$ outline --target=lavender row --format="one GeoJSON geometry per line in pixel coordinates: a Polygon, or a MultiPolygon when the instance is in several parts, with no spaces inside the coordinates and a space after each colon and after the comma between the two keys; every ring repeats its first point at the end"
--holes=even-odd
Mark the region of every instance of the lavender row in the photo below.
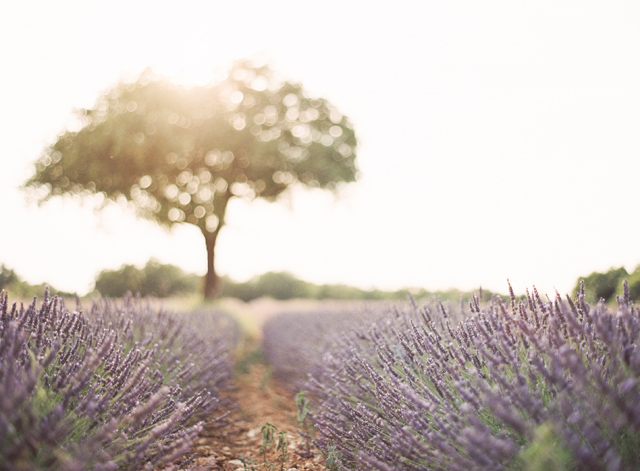
{"type": "MultiPolygon", "coordinates": [[[[637,345],[640,332],[640,313],[624,292],[614,313],[602,303],[592,306],[585,302],[584,290],[575,297],[542,298],[535,290],[519,301],[513,295],[506,303],[497,297],[482,307],[475,298],[465,310],[433,303],[422,306],[411,304],[386,310],[366,329],[362,323],[350,333],[333,332],[309,345],[301,335],[295,336],[296,350],[306,351],[308,380],[306,385],[316,409],[312,415],[317,432],[316,444],[326,453],[332,450],[340,451],[339,469],[418,470],[532,470],[536,469],[579,470],[633,470],[640,461],[640,350],[637,345]]],[[[295,331],[292,323],[308,324],[309,318],[288,319],[289,326],[280,332],[279,348],[290,348],[292,343],[285,340],[286,330],[295,331]]]]}
{"type": "Polygon", "coordinates": [[[346,331],[350,332],[359,325],[368,325],[374,322],[377,317],[377,311],[334,311],[329,310],[321,312],[289,313],[282,314],[268,320],[263,327],[262,347],[265,358],[272,368],[274,375],[288,385],[296,389],[303,388],[309,374],[320,366],[319,358],[327,351],[331,350],[334,343],[339,340],[339,333],[346,331]]]}
{"type": "MultiPolygon", "coordinates": [[[[269,319],[263,327],[262,349],[266,359],[272,367],[274,375],[293,388],[298,390],[305,387],[308,376],[323,370],[322,356],[341,347],[345,342],[349,342],[353,336],[362,337],[372,324],[379,323],[390,325],[394,322],[404,322],[406,313],[402,312],[398,302],[376,301],[352,305],[344,309],[334,308],[321,311],[284,313],[269,319]]],[[[451,314],[453,320],[457,321],[461,315],[459,309],[451,314]]],[[[442,309],[451,304],[433,300],[442,309]]]]}
{"type": "Polygon", "coordinates": [[[39,307],[35,299],[30,306],[10,304],[6,293],[0,294],[0,469],[25,471],[50,470],[127,470],[173,468],[172,464],[185,455],[202,427],[201,419],[211,415],[218,417],[221,425],[230,405],[221,393],[230,387],[232,364],[229,354],[237,329],[228,318],[216,313],[197,313],[195,318],[163,312],[139,299],[128,297],[120,304],[106,300],[96,303],[86,315],[80,308],[71,312],[65,308],[62,300],[46,293],[39,307]]]}

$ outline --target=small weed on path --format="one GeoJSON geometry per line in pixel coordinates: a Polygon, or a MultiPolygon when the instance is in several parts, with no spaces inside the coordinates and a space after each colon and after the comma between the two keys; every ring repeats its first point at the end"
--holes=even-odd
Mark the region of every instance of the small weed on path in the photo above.
{"type": "Polygon", "coordinates": [[[298,433],[303,439],[304,449],[295,451],[300,456],[306,458],[311,458],[314,454],[311,450],[311,443],[313,431],[313,427],[308,419],[308,415],[310,411],[310,400],[306,397],[307,391],[300,391],[295,397],[295,402],[297,409],[297,420],[299,428],[298,433]]]}

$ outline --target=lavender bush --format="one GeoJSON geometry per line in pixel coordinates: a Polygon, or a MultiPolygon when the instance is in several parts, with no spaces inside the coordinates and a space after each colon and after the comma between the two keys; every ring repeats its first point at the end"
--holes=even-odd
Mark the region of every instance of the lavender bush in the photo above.
{"type": "Polygon", "coordinates": [[[368,328],[361,327],[350,334],[331,334],[323,352],[315,351],[316,361],[307,368],[312,373],[307,385],[315,410],[312,416],[317,432],[316,444],[324,451],[340,455],[336,469],[430,470],[636,470],[640,461],[640,350],[637,345],[640,331],[640,312],[630,301],[626,288],[614,313],[602,303],[591,306],[584,301],[584,289],[574,298],[543,299],[535,290],[519,301],[512,295],[507,304],[497,297],[483,307],[474,298],[466,311],[434,303],[419,307],[415,303],[389,310],[368,328]]]}
{"type": "Polygon", "coordinates": [[[29,306],[9,304],[7,293],[0,294],[0,470],[127,470],[171,468],[171,464],[185,454],[202,427],[198,419],[214,414],[222,420],[230,405],[220,394],[229,387],[232,365],[228,352],[232,345],[227,342],[237,331],[228,318],[216,313],[197,313],[198,328],[184,315],[179,316],[159,311],[141,300],[128,297],[121,305],[105,300],[95,304],[87,315],[80,308],[70,313],[61,300],[46,293],[39,307],[35,301],[29,306]]]}

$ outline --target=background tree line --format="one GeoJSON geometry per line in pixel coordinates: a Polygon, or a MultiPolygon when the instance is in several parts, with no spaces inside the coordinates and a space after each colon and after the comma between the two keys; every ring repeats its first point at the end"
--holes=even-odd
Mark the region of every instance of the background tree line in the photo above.
{"type": "MultiPolygon", "coordinates": [[[[369,290],[342,284],[324,284],[320,285],[305,281],[288,272],[268,272],[244,282],[238,282],[227,276],[221,276],[220,296],[237,298],[246,302],[263,297],[268,297],[279,300],[295,299],[368,300],[385,300],[406,299],[409,293],[416,297],[423,297],[435,295],[445,299],[458,300],[462,292],[455,290],[432,292],[422,289],[403,289],[392,291],[373,289],[369,290]]],[[[171,265],[164,265],[152,259],[142,269],[131,265],[124,265],[116,270],[103,270],[96,278],[95,291],[103,296],[122,297],[128,290],[145,296],[167,297],[194,294],[201,288],[203,280],[200,276],[185,272],[178,267],[171,265]]],[[[493,293],[483,290],[483,297],[489,299],[493,293]]]]}
{"type": "MultiPolygon", "coordinates": [[[[246,302],[262,297],[268,297],[279,300],[293,299],[374,300],[387,300],[406,299],[409,293],[418,298],[433,296],[455,301],[462,295],[467,297],[471,294],[454,289],[443,291],[428,291],[424,289],[403,289],[392,291],[359,288],[342,284],[324,284],[320,285],[305,281],[288,272],[268,272],[244,282],[238,282],[227,276],[221,276],[220,296],[237,298],[246,302]]],[[[160,297],[183,296],[196,294],[202,287],[203,277],[192,273],[188,273],[178,267],[151,259],[141,268],[128,264],[114,270],[105,269],[97,275],[93,295],[100,295],[110,297],[121,297],[129,291],[145,296],[160,297]]],[[[580,282],[584,279],[586,296],[589,303],[595,303],[602,299],[606,302],[613,302],[617,296],[622,295],[624,279],[628,281],[631,300],[640,300],[640,264],[635,269],[630,274],[624,267],[612,268],[605,272],[594,272],[577,280],[573,292],[580,291],[580,282]]],[[[0,268],[0,290],[7,290],[15,297],[28,298],[43,295],[45,283],[33,285],[21,279],[15,271],[2,264],[0,268]]],[[[72,298],[76,293],[69,293],[50,287],[52,293],[72,298]]],[[[489,300],[494,293],[483,289],[483,300],[489,300]]]]}
{"type": "MultiPolygon", "coordinates": [[[[443,291],[428,291],[424,289],[409,288],[390,291],[375,289],[366,289],[340,284],[324,284],[320,285],[305,281],[288,272],[268,272],[243,282],[238,282],[227,276],[221,276],[220,296],[237,298],[246,302],[263,297],[268,297],[279,300],[295,299],[366,300],[406,300],[409,293],[418,298],[437,296],[442,299],[458,301],[463,294],[468,298],[471,294],[454,289],[443,291]]],[[[94,290],[88,296],[123,297],[128,291],[142,295],[163,298],[196,295],[202,289],[203,277],[192,273],[188,273],[176,266],[151,259],[142,267],[126,264],[117,269],[104,269],[96,276],[94,290]]],[[[41,297],[46,284],[32,285],[24,281],[13,270],[2,265],[0,271],[0,290],[6,290],[13,296],[27,299],[36,296],[41,297]]],[[[57,290],[50,286],[51,293],[74,298],[76,293],[69,293],[57,290]]],[[[494,293],[483,289],[483,300],[489,300],[494,293]]]]}

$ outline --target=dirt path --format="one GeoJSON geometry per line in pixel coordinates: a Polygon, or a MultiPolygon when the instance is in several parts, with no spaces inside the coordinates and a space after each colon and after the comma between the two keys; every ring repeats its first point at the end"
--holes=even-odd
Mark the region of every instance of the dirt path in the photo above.
{"type": "MultiPolygon", "coordinates": [[[[193,450],[197,454],[191,462],[180,467],[180,471],[280,471],[326,471],[324,459],[318,450],[314,450],[314,455],[306,459],[295,453],[295,450],[304,450],[304,444],[297,432],[298,428],[296,417],[297,412],[293,393],[279,384],[270,376],[268,368],[263,361],[249,359],[248,371],[236,374],[235,381],[238,388],[230,394],[238,405],[228,417],[230,424],[221,428],[211,425],[205,427],[193,450]],[[267,463],[260,451],[262,443],[261,429],[267,422],[276,426],[279,431],[286,431],[289,442],[288,458],[282,466],[275,452],[266,453],[267,463]]],[[[253,328],[249,344],[245,346],[245,361],[250,357],[252,350],[255,354],[264,324],[272,316],[285,312],[301,312],[316,309],[320,306],[324,309],[339,309],[345,306],[344,302],[332,303],[309,300],[277,301],[269,299],[261,299],[246,303],[235,300],[227,300],[223,308],[235,313],[238,318],[243,318],[253,328]]]]}
{"type": "MultiPolygon", "coordinates": [[[[297,433],[296,409],[293,393],[276,384],[263,363],[250,364],[248,373],[237,373],[238,389],[232,393],[238,404],[229,417],[230,424],[222,428],[210,426],[206,426],[197,442],[194,450],[197,456],[191,463],[180,469],[194,471],[223,470],[227,471],[246,470],[292,470],[304,471],[326,470],[323,458],[317,451],[313,457],[304,458],[295,453],[296,449],[303,450],[302,440],[297,433]],[[262,443],[261,428],[268,422],[276,426],[278,431],[286,431],[289,443],[287,460],[283,464],[273,450],[265,456],[269,463],[265,462],[260,450],[262,443]]],[[[270,449],[274,450],[275,444],[270,449]]]]}

